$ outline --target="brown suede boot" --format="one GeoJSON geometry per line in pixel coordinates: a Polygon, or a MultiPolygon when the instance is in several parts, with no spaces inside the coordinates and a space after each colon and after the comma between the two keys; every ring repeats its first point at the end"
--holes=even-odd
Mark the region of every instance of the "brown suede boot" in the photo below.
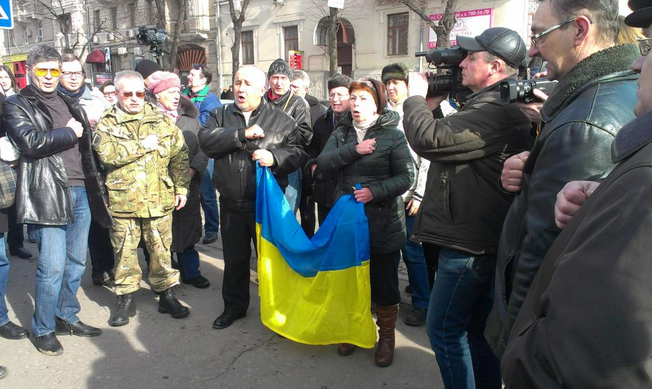
{"type": "Polygon", "coordinates": [[[377,321],[379,336],[378,347],[375,353],[375,362],[378,367],[387,367],[391,365],[393,361],[395,344],[395,328],[398,315],[398,304],[393,306],[376,306],[377,321]]]}
{"type": "Polygon", "coordinates": [[[347,356],[352,354],[355,350],[355,345],[347,343],[343,343],[338,347],[337,351],[339,355],[343,356],[347,356]]]}

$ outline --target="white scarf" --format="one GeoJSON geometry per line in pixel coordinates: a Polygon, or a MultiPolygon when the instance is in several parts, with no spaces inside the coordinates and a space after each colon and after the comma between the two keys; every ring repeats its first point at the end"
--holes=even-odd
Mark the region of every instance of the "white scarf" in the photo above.
{"type": "Polygon", "coordinates": [[[358,143],[360,143],[364,140],[367,130],[374,125],[375,125],[379,117],[378,113],[367,120],[360,122],[353,121],[353,126],[356,132],[357,138],[358,143]]]}

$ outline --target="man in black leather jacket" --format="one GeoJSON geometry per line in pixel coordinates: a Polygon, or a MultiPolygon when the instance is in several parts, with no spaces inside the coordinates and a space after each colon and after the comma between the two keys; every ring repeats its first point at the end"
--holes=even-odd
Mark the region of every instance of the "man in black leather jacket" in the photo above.
{"type": "Polygon", "coordinates": [[[275,108],[262,98],[265,92],[265,74],[254,66],[243,66],[235,73],[234,82],[235,104],[229,104],[214,110],[198,134],[200,147],[207,156],[215,159],[215,171],[213,182],[220,194],[222,235],[225,266],[222,293],[224,301],[224,312],[214,321],[213,328],[220,329],[228,327],[236,320],[245,317],[249,304],[249,262],[251,255],[251,243],[256,237],[255,223],[256,161],[262,166],[269,166],[282,188],[287,186],[287,175],[300,167],[306,157],[302,147],[296,122],[282,110],[275,108]]]}
{"type": "Polygon", "coordinates": [[[604,178],[615,166],[611,159],[611,144],[622,125],[633,119],[632,107],[636,104],[637,76],[629,70],[639,52],[634,45],[614,46],[618,30],[618,1],[586,2],[591,9],[576,9],[575,0],[546,0],[541,3],[533,18],[530,57],[538,56],[548,62],[548,78],[560,81],[542,107],[538,118],[536,107],[524,107],[534,121],[541,121],[542,127],[532,151],[516,155],[505,162],[501,179],[506,191],[519,192],[506,217],[500,240],[497,265],[495,301],[487,329],[487,337],[497,355],[502,355],[514,321],[545,255],[560,231],[554,220],[554,207],[556,196],[566,183],[576,180],[598,180],[604,178]]]}
{"type": "Polygon", "coordinates": [[[518,67],[525,56],[525,43],[515,31],[500,27],[486,30],[480,36],[473,38],[458,36],[458,45],[468,53],[461,64],[463,84],[473,92],[458,112],[441,119],[435,119],[426,101],[427,84],[423,75],[411,73],[408,84],[410,97],[404,102],[404,130],[411,147],[418,155],[430,161],[425,194],[410,239],[422,242],[425,249],[441,247],[438,268],[428,308],[426,327],[446,388],[500,388],[501,383],[498,359],[493,354],[484,337],[486,318],[491,308],[496,255],[501,226],[513,196],[500,190],[499,180],[502,163],[509,157],[532,147],[531,122],[517,107],[501,101],[499,87],[502,80],[515,77],[518,67]]]}
{"type": "Polygon", "coordinates": [[[9,136],[21,154],[16,197],[18,223],[35,224],[39,251],[33,324],[35,347],[45,355],[59,355],[64,351],[54,333],[88,337],[101,335],[101,330],[84,324],[77,316],[80,308],[76,295],[85,267],[88,235],[92,213],[97,222],[106,227],[111,226],[112,220],[102,196],[103,188],[97,168],[96,157],[91,148],[91,128],[84,111],[74,106],[68,98],[56,91],[61,73],[61,58],[56,49],[45,45],[37,45],[27,55],[27,66],[32,83],[17,94],[6,99],[3,106],[2,120],[9,136]]]}

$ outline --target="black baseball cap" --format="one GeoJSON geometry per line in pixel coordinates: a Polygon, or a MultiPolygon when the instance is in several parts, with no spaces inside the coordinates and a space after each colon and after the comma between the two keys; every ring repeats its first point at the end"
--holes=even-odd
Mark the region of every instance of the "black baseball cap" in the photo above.
{"type": "Polygon", "coordinates": [[[460,48],[469,52],[487,51],[501,58],[509,65],[517,69],[526,56],[526,50],[524,42],[517,32],[507,28],[499,27],[486,29],[482,34],[474,38],[457,35],[457,42],[460,48]]]}
{"type": "Polygon", "coordinates": [[[645,28],[649,27],[652,23],[652,2],[649,0],[629,0],[628,5],[633,12],[625,18],[625,24],[632,27],[645,28]]]}

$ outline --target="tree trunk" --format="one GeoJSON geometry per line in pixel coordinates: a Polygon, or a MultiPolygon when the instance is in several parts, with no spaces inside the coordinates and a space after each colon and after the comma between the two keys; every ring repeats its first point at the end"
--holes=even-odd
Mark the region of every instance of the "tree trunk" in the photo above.
{"type": "Polygon", "coordinates": [[[240,56],[239,58],[240,51],[241,39],[242,25],[245,19],[246,10],[250,0],[243,0],[241,3],[241,9],[238,13],[234,4],[234,0],[228,0],[230,13],[231,17],[234,27],[234,42],[231,48],[232,58],[232,75],[234,76],[240,66],[240,56]]]}
{"type": "Polygon", "coordinates": [[[337,34],[339,26],[337,15],[338,9],[331,7],[330,10],[329,21],[327,33],[327,44],[329,63],[329,67],[330,77],[337,73],[338,57],[338,50],[337,34]]]}
{"type": "Polygon", "coordinates": [[[423,10],[424,8],[419,5],[417,0],[397,0],[401,3],[408,7],[412,11],[416,13],[430,28],[434,30],[437,35],[437,48],[441,49],[450,47],[450,43],[449,36],[452,29],[456,22],[454,15],[455,7],[457,0],[446,0],[446,4],[443,16],[438,25],[437,26],[423,10]]]}
{"type": "Polygon", "coordinates": [[[176,67],[177,63],[177,55],[180,37],[182,29],[182,25],[185,21],[187,12],[188,4],[188,0],[177,0],[178,11],[175,28],[172,39],[170,51],[170,54],[168,58],[169,67],[170,71],[174,71],[176,67]]]}

